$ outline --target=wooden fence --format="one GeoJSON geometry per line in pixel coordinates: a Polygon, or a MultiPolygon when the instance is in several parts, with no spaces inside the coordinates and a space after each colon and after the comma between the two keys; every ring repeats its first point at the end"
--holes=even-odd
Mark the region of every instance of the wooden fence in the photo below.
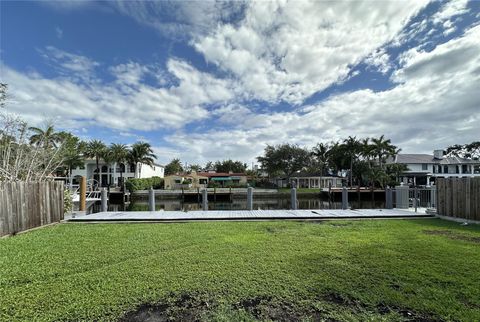
{"type": "Polygon", "coordinates": [[[480,178],[437,178],[437,213],[440,215],[480,221],[480,178]]]}
{"type": "Polygon", "coordinates": [[[29,229],[60,221],[64,218],[64,205],[63,201],[64,191],[64,186],[63,182],[0,182],[0,236],[12,234],[29,229]]]}

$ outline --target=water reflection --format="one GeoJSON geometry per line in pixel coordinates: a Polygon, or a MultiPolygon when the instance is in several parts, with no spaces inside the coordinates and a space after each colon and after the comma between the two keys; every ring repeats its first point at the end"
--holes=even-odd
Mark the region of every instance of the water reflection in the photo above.
{"type": "MultiPolygon", "coordinates": [[[[187,211],[202,210],[202,204],[197,202],[182,202],[182,200],[156,200],[156,210],[175,211],[187,211]]],[[[298,209],[341,209],[341,202],[337,201],[331,202],[318,197],[312,198],[298,198],[298,209]]],[[[272,209],[291,209],[290,198],[262,199],[254,199],[253,209],[271,210],[272,209]]],[[[209,201],[209,210],[246,210],[247,206],[246,200],[233,200],[232,202],[228,201],[209,201]]],[[[119,204],[109,204],[109,211],[148,211],[148,201],[142,200],[125,205],[119,204]]],[[[367,209],[384,208],[386,203],[382,200],[370,201],[360,201],[356,200],[349,202],[349,206],[353,209],[367,209]]],[[[100,212],[100,204],[95,204],[90,212],[100,212]]]]}

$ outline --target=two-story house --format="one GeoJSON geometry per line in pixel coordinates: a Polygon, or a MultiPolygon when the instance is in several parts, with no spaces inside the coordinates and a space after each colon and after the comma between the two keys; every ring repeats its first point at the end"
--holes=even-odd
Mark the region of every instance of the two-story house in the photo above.
{"type": "Polygon", "coordinates": [[[401,177],[399,178],[401,182],[416,185],[428,185],[435,181],[435,178],[440,177],[461,177],[480,176],[480,160],[473,160],[450,156],[445,156],[443,150],[435,150],[433,155],[425,154],[399,154],[393,159],[386,162],[389,163],[393,163],[404,164],[408,167],[407,171],[403,172],[401,177]]]}
{"type": "Polygon", "coordinates": [[[94,179],[100,186],[104,187],[109,185],[114,186],[121,185],[124,180],[132,178],[137,178],[164,177],[164,166],[156,164],[151,166],[141,163],[136,164],[120,163],[107,163],[102,160],[100,160],[98,173],[95,159],[87,159],[83,166],[77,168],[72,170],[72,180],[75,184],[79,176],[85,176],[89,180],[94,179]]]}

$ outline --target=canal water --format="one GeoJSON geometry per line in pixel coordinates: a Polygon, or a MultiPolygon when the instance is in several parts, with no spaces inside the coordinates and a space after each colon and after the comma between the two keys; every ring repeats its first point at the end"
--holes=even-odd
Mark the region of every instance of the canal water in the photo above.
{"type": "MultiPolygon", "coordinates": [[[[341,201],[330,201],[326,198],[317,195],[310,197],[298,197],[298,209],[341,209],[341,201]]],[[[202,204],[195,201],[169,200],[156,200],[156,210],[175,211],[187,211],[202,210],[202,204]]],[[[284,195],[276,198],[272,198],[264,199],[254,198],[253,205],[253,209],[258,210],[291,209],[290,197],[284,195]]],[[[247,210],[247,203],[244,198],[239,200],[227,201],[223,200],[219,201],[209,201],[209,210],[247,210]]],[[[109,211],[148,211],[148,202],[145,200],[138,200],[126,205],[118,204],[109,204],[109,211]]],[[[349,200],[349,206],[353,209],[373,209],[385,207],[385,200],[349,200]]],[[[91,212],[100,212],[100,203],[93,205],[91,212]]]]}

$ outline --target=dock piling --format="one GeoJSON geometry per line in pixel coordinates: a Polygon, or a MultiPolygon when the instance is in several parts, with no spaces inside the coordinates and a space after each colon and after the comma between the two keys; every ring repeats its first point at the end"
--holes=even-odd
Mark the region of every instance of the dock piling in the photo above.
{"type": "Polygon", "coordinates": [[[108,210],[108,193],[106,188],[102,188],[101,195],[101,211],[103,212],[107,212],[108,210]]]}
{"type": "Polygon", "coordinates": [[[202,190],[202,207],[203,211],[208,211],[208,193],[207,188],[206,188],[202,190]]]}
{"type": "Polygon", "coordinates": [[[348,191],[346,187],[344,186],[342,189],[342,209],[344,210],[348,208],[348,191]]]}
{"type": "Polygon", "coordinates": [[[392,189],[389,187],[387,187],[385,191],[386,195],[386,209],[393,209],[393,200],[392,189]]]}
{"type": "Polygon", "coordinates": [[[155,193],[153,189],[153,187],[151,187],[149,191],[149,211],[155,211],[155,193]]]}
{"type": "Polygon", "coordinates": [[[86,211],[86,177],[82,176],[80,182],[80,199],[79,210],[82,211],[86,211]]]}
{"type": "Polygon", "coordinates": [[[252,187],[248,187],[247,190],[247,210],[253,210],[253,189],[252,187]]]}
{"type": "Polygon", "coordinates": [[[297,210],[297,190],[296,188],[292,188],[291,191],[291,209],[293,210],[297,210]]]}

